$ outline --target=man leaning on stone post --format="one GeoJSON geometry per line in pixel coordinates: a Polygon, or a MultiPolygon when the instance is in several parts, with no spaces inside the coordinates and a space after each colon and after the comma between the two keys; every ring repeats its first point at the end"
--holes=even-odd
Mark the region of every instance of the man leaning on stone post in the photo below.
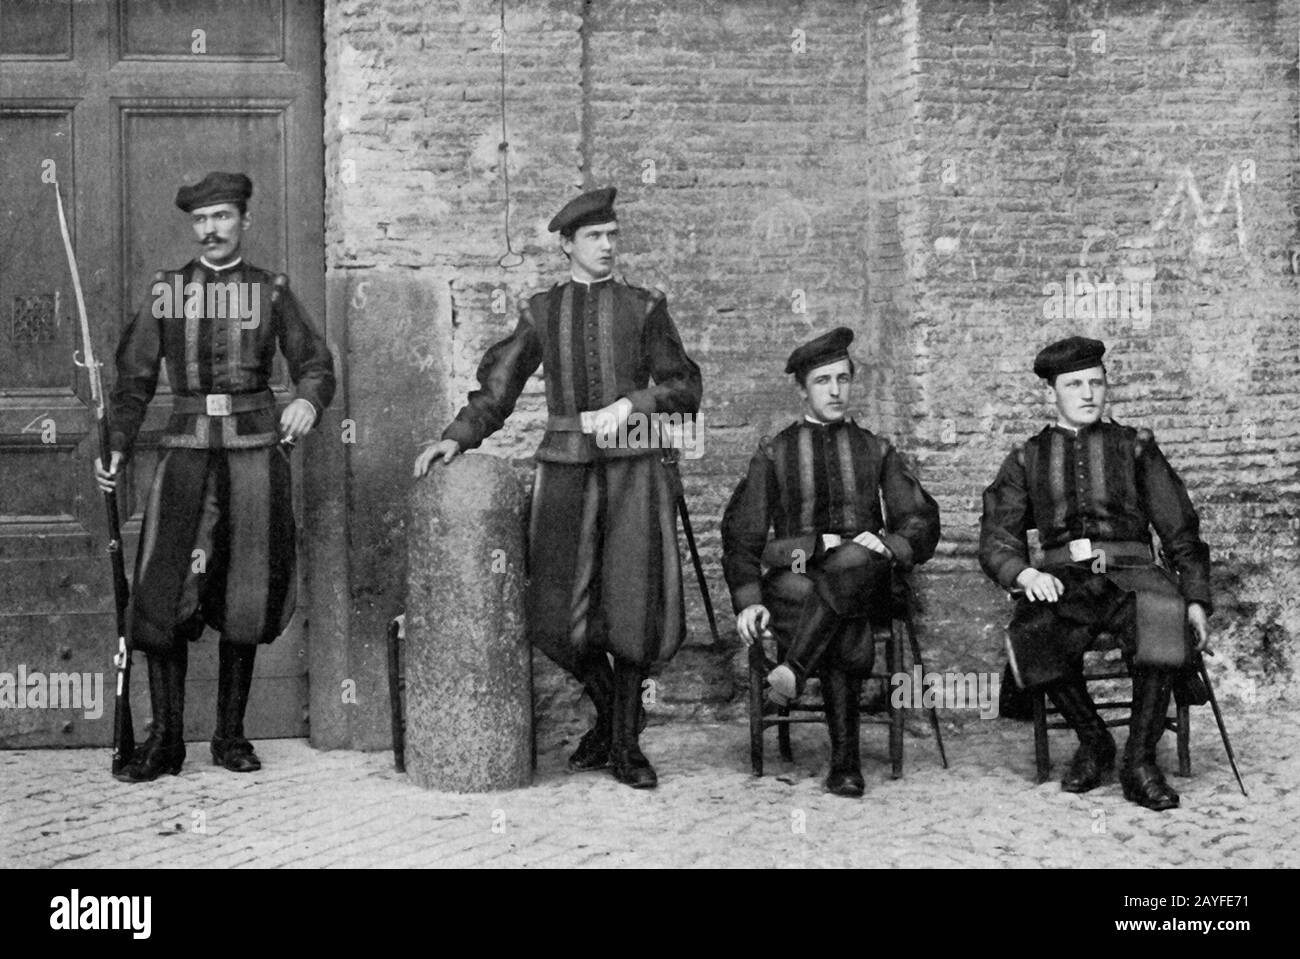
{"type": "Polygon", "coordinates": [[[1156,748],[1164,729],[1172,685],[1178,682],[1193,699],[1200,682],[1190,670],[1189,626],[1200,651],[1206,648],[1211,607],[1209,549],[1200,537],[1198,517],[1183,484],[1159,448],[1151,431],[1102,421],[1108,388],[1101,341],[1073,336],[1046,346],[1035,358],[1033,369],[1047,384],[1047,398],[1055,404],[1057,421],[1012,450],[984,495],[979,556],[984,573],[1005,589],[1023,591],[1009,628],[1011,666],[1024,687],[1044,689],[1081,741],[1061,783],[1064,791],[1082,793],[1101,785],[1114,769],[1116,746],[1082,679],[1082,656],[1104,629],[1118,636],[1132,676],[1132,714],[1120,777],[1125,799],[1158,811],[1178,806],[1179,798],[1157,766],[1156,748]],[[1041,569],[1030,566],[1025,533],[1037,527],[1046,559],[1041,569]],[[1154,527],[1173,571],[1154,565],[1149,528],[1154,527]]]}
{"type": "Polygon", "coordinates": [[[855,367],[847,350],[855,334],[843,326],[800,346],[790,356],[784,371],[797,379],[804,415],[769,441],[764,438],[726,508],[722,525],[724,573],[732,595],[739,636],[747,645],[773,634],[787,655],[768,676],[768,701],[784,706],[798,695],[808,675],[820,675],[831,747],[831,763],[826,785],[831,793],[855,798],[865,792],[859,757],[859,702],[862,678],[870,672],[875,654],[871,623],[892,617],[892,567],[907,569],[932,557],[940,535],[939,509],[890,444],[847,417],[855,367]]]}
{"type": "Polygon", "coordinates": [[[656,414],[696,415],[703,390],[699,368],[687,355],[662,294],[630,285],[613,275],[619,236],[614,187],[584,193],[564,206],[549,223],[570,263],[571,277],[525,300],[514,333],[490,348],[478,368],[478,386],[439,440],[421,452],[415,463],[415,476],[478,446],[505,423],[529,377],[543,365],[548,413],[546,432],[537,453],[529,536],[528,629],[531,641],[581,682],[596,708],[596,720],[568,762],[574,772],[611,767],[616,779],[635,788],[655,787],[657,774],[638,746],[641,685],[651,665],[670,659],[684,639],[685,621],[674,499],[659,446],[630,440],[654,432],[645,428],[656,414]]]}

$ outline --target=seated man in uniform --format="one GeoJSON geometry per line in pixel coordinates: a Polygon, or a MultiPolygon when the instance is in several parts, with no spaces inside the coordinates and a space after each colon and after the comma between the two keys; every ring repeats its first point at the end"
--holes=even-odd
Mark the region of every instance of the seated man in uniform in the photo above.
{"type": "Polygon", "coordinates": [[[1114,768],[1116,746],[1081,678],[1083,653],[1104,629],[1120,637],[1132,676],[1133,707],[1121,774],[1124,798],[1157,811],[1174,807],[1180,802],[1156,763],[1156,747],[1163,730],[1173,682],[1188,674],[1177,671],[1189,665],[1188,626],[1204,650],[1211,608],[1209,550],[1200,537],[1198,518],[1182,482],[1159,449],[1151,432],[1102,421],[1108,386],[1101,342],[1075,336],[1048,345],[1036,357],[1033,371],[1047,383],[1047,397],[1056,405],[1057,421],[1013,450],[984,494],[979,556],[984,573],[1004,588],[1024,590],[1009,628],[1011,667],[1024,688],[1043,687],[1081,741],[1061,784],[1066,792],[1086,792],[1101,784],[1114,768]],[[1042,570],[1030,566],[1026,533],[1036,527],[1046,556],[1042,570]],[[1174,575],[1153,563],[1149,527],[1155,528],[1174,575]]]}
{"type": "Polygon", "coordinates": [[[931,558],[939,538],[939,509],[886,439],[875,436],[846,416],[855,370],[848,351],[854,332],[841,326],[793,351],[784,372],[796,376],[805,414],[770,441],[763,438],[723,517],[724,571],[736,611],[738,632],[746,645],[770,635],[773,627],[786,659],[768,675],[768,699],[782,706],[798,695],[807,676],[819,672],[833,754],[826,788],[834,794],[857,797],[864,793],[858,747],[858,713],[862,678],[870,671],[875,651],[870,621],[891,616],[891,566],[907,569],[931,558]]]}

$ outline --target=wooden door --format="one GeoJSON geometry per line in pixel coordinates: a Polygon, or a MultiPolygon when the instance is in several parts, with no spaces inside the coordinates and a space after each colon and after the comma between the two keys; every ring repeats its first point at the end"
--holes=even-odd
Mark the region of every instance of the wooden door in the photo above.
{"type": "MultiPolygon", "coordinates": [[[[321,88],[321,0],[67,0],[0,0],[0,693],[22,673],[103,675],[103,716],[87,719],[84,708],[0,708],[0,746],[102,745],[111,741],[113,617],[102,504],[90,466],[96,453],[86,378],[72,366],[78,336],[76,312],[48,172],[56,172],[69,218],[104,379],[111,386],[115,343],[126,320],[143,302],[154,270],[179,267],[198,253],[186,217],[173,204],[176,188],[214,170],[245,171],[255,183],[244,255],[251,263],[288,274],[294,290],[318,325],[323,325],[323,150],[321,88]]],[[[246,727],[252,737],[303,736],[307,728],[306,643],[300,611],[287,635],[260,652],[246,727]]],[[[142,509],[157,459],[156,436],[172,405],[165,378],[152,405],[122,494],[129,565],[133,565],[142,509]]],[[[210,633],[191,650],[186,716],[187,739],[207,739],[215,722],[216,637],[210,633]]],[[[133,698],[138,730],[149,714],[142,655],[138,655],[133,698]]],[[[282,401],[288,382],[281,363],[275,382],[282,401]]]]}

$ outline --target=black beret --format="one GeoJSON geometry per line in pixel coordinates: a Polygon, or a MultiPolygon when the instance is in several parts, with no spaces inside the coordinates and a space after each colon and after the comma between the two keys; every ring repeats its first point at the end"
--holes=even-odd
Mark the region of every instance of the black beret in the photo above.
{"type": "Polygon", "coordinates": [[[848,348],[854,338],[854,331],[845,327],[839,327],[800,346],[792,352],[787,362],[784,372],[801,378],[805,371],[849,357],[848,348]]]}
{"type": "Polygon", "coordinates": [[[617,190],[613,186],[601,189],[587,192],[570,201],[553,217],[548,225],[548,231],[570,234],[583,226],[617,220],[613,206],[617,190]]]}
{"type": "Polygon", "coordinates": [[[1105,346],[1101,341],[1077,336],[1072,336],[1048,345],[1037,354],[1032,368],[1036,375],[1050,382],[1057,376],[1102,365],[1102,358],[1105,352],[1105,346]]]}
{"type": "Polygon", "coordinates": [[[228,202],[235,203],[248,200],[251,196],[253,187],[250,179],[242,173],[211,172],[197,184],[180,187],[175,200],[176,206],[187,213],[196,209],[228,202]]]}

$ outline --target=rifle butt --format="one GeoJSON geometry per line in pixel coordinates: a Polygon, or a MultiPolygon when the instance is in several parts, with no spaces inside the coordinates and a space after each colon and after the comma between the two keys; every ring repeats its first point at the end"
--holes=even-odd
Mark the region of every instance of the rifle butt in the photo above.
{"type": "Polygon", "coordinates": [[[135,749],[135,740],[130,700],[131,653],[127,647],[124,636],[119,636],[119,649],[117,658],[117,681],[114,711],[114,725],[113,748],[111,770],[116,774],[133,761],[135,749]]]}

